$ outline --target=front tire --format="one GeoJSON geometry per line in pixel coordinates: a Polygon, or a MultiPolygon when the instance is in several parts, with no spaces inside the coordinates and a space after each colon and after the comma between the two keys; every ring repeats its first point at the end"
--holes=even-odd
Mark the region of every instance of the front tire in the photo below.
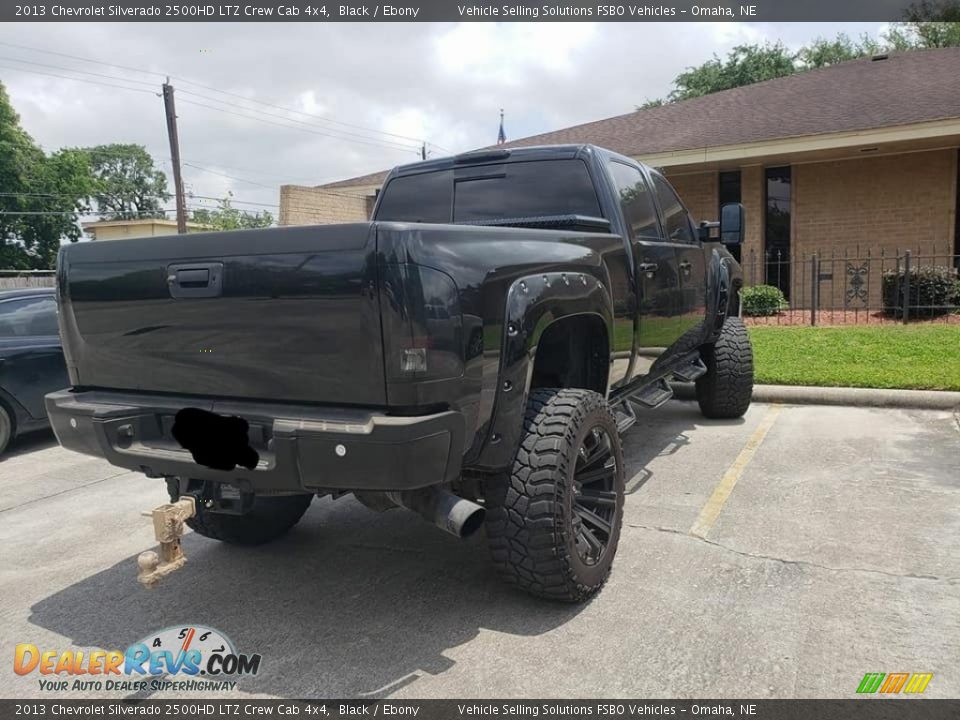
{"type": "Polygon", "coordinates": [[[608,578],[620,536],[624,498],[624,463],[616,422],[602,395],[583,389],[537,389],[531,392],[524,421],[524,435],[510,473],[492,478],[486,492],[488,540],[494,566],[505,581],[539,597],[569,602],[583,602],[597,592],[608,578]]]}
{"type": "Polygon", "coordinates": [[[728,317],[724,323],[720,335],[715,342],[701,347],[701,357],[708,371],[696,381],[696,395],[701,412],[705,417],[715,419],[731,419],[743,416],[751,404],[754,381],[754,372],[752,348],[747,330],[741,319],[736,317],[728,317]]]}
{"type": "MultiPolygon", "coordinates": [[[[256,496],[249,511],[240,515],[211,512],[198,503],[195,516],[187,520],[186,524],[193,530],[203,536],[230,544],[245,546],[253,546],[267,543],[283,536],[300,520],[308,508],[314,496],[310,494],[275,496],[256,496]]],[[[173,491],[170,499],[176,500],[173,491]]]]}

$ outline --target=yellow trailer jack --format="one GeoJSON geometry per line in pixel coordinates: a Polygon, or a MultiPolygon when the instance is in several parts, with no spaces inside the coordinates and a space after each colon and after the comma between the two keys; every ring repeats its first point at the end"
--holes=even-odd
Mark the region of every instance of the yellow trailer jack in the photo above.
{"type": "Polygon", "coordinates": [[[151,590],[160,580],[183,566],[187,562],[182,550],[181,543],[185,522],[196,514],[196,499],[189,495],[185,495],[173,503],[166,503],[141,514],[152,518],[155,536],[159,544],[159,554],[152,550],[141,553],[138,557],[138,581],[151,590]]]}

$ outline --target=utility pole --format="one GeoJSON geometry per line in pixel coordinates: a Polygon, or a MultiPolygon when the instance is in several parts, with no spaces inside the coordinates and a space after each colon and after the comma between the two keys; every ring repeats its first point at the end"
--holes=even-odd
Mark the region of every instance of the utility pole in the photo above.
{"type": "Polygon", "coordinates": [[[173,171],[175,189],[177,226],[178,234],[186,234],[186,212],[184,190],[182,178],[177,125],[174,98],[174,89],[168,77],[163,86],[163,95],[173,171]]]}
{"type": "Polygon", "coordinates": [[[426,160],[427,156],[427,155],[426,142],[422,143],[421,152],[421,160],[426,160]]]}

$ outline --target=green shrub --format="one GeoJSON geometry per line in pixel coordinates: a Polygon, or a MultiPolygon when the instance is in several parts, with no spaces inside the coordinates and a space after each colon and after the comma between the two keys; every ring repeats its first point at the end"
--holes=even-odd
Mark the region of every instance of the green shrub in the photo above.
{"type": "Polygon", "coordinates": [[[740,292],[741,307],[744,315],[753,316],[766,316],[775,315],[788,306],[783,293],[779,288],[767,285],[759,285],[751,287],[743,288],[740,292]]]}
{"type": "MultiPolygon", "coordinates": [[[[928,266],[911,269],[909,281],[909,299],[910,317],[928,317],[946,314],[955,309],[960,299],[958,290],[960,286],[956,269],[944,266],[928,266]]],[[[885,313],[898,317],[903,316],[907,286],[905,269],[901,267],[896,270],[889,270],[884,273],[882,283],[884,307],[885,313]]]]}

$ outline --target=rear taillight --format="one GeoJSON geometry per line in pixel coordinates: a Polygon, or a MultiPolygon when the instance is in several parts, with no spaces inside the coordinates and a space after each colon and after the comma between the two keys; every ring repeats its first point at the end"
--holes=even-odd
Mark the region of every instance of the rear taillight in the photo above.
{"type": "Polygon", "coordinates": [[[458,377],[463,373],[463,346],[462,319],[457,287],[451,278],[441,271],[408,263],[381,265],[379,271],[382,285],[381,302],[382,323],[386,360],[387,382],[444,379],[458,377]]]}

